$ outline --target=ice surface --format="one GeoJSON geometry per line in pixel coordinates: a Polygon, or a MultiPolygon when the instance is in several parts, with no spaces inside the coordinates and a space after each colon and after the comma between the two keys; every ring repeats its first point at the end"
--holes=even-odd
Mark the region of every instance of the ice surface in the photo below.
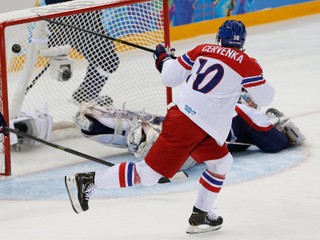
{"type": "MultiPolygon", "coordinates": [[[[98,240],[114,239],[161,240],[168,239],[263,240],[315,240],[320,239],[319,221],[320,217],[320,139],[320,98],[319,94],[320,84],[320,14],[286,21],[249,28],[245,51],[260,61],[265,73],[265,77],[276,90],[275,100],[271,107],[277,108],[289,115],[304,134],[307,140],[303,146],[286,150],[277,154],[263,154],[252,148],[248,152],[235,155],[235,164],[216,203],[216,210],[225,220],[222,229],[213,233],[190,236],[185,233],[188,218],[196,197],[196,181],[204,166],[198,166],[189,171],[191,177],[186,181],[148,188],[136,187],[131,189],[106,191],[97,191],[96,198],[91,202],[89,211],[78,215],[73,212],[64,190],[63,175],[81,171],[98,170],[104,167],[58,150],[43,146],[20,153],[20,159],[13,162],[13,177],[0,177],[0,239],[13,240],[43,239],[50,240],[65,239],[72,240],[91,239],[98,240]]],[[[111,161],[127,160],[132,158],[123,150],[108,148],[80,139],[60,141],[59,144],[111,161]]],[[[197,38],[174,42],[172,46],[176,47],[178,56],[198,44],[215,41],[214,35],[206,35],[197,38]]]]}

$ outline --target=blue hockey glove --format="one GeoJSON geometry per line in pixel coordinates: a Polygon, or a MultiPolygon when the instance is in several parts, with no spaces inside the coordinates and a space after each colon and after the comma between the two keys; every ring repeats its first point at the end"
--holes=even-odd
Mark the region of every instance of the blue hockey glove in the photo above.
{"type": "Polygon", "coordinates": [[[0,114],[0,133],[4,134],[4,136],[8,136],[8,131],[5,129],[7,126],[6,122],[3,115],[2,114],[1,112],[0,114]]]}
{"type": "Polygon", "coordinates": [[[162,43],[157,45],[155,50],[154,53],[155,65],[158,71],[161,73],[163,65],[163,64],[166,60],[171,59],[171,57],[167,52],[166,47],[165,49],[164,43],[162,43]]]}

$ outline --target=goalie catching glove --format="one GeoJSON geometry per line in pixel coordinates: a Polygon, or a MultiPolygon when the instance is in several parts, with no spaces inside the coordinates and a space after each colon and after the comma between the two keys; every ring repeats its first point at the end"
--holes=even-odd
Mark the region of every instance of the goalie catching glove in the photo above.
{"type": "Polygon", "coordinates": [[[151,123],[153,119],[147,121],[142,118],[138,118],[136,115],[131,122],[131,128],[128,135],[127,140],[128,147],[129,151],[133,153],[137,158],[144,159],[147,154],[154,143],[158,137],[160,133],[161,129],[159,125],[153,124],[151,123]]]}

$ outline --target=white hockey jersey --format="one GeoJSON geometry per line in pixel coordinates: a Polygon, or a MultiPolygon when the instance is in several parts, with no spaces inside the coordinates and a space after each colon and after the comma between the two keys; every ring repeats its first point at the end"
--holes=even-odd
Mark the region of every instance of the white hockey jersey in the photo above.
{"type": "Polygon", "coordinates": [[[266,81],[262,75],[262,69],[255,59],[251,58],[242,51],[232,48],[228,48],[213,44],[201,44],[175,60],[171,59],[164,62],[161,76],[163,84],[170,87],[180,86],[179,92],[174,99],[174,103],[178,106],[181,111],[216,140],[221,145],[224,143],[230,130],[233,114],[240,95],[241,89],[245,88],[252,98],[258,105],[265,106],[272,102],[274,94],[274,90],[266,81]]]}
{"type": "Polygon", "coordinates": [[[243,104],[237,104],[235,111],[239,115],[249,124],[250,124],[250,127],[256,130],[263,132],[271,130],[273,126],[270,119],[260,110],[255,109],[250,107],[243,104]]]}

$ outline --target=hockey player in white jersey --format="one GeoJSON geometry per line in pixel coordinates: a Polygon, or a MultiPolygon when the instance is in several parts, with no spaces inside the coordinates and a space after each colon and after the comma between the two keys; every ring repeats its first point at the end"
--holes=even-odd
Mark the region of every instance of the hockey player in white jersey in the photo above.
{"type": "Polygon", "coordinates": [[[78,213],[89,209],[88,202],[94,188],[117,188],[128,187],[138,184],[149,186],[156,184],[162,176],[171,177],[176,173],[191,155],[197,163],[206,163],[207,168],[200,177],[199,181],[197,198],[194,204],[192,213],[189,219],[189,226],[186,233],[197,233],[217,230],[221,228],[224,219],[213,211],[215,202],[228,172],[232,166],[233,159],[225,143],[230,129],[234,110],[241,93],[241,89],[245,88],[255,102],[261,106],[269,105],[273,101],[274,91],[262,76],[262,70],[257,61],[246,54],[243,49],[247,34],[245,26],[241,21],[229,20],[222,24],[217,33],[217,44],[203,44],[196,47],[176,59],[172,59],[162,44],[158,45],[154,53],[156,60],[156,67],[161,73],[161,78],[164,85],[171,87],[180,86],[179,91],[173,102],[168,108],[168,112],[163,122],[161,133],[144,159],[138,163],[124,162],[118,164],[101,172],[79,173],[73,176],[66,176],[65,180],[70,199],[74,209],[78,213]],[[77,190],[74,198],[73,189],[77,190]]]}
{"type": "MultiPolygon", "coordinates": [[[[113,101],[111,97],[99,94],[110,77],[118,68],[120,64],[120,60],[113,42],[79,30],[72,28],[61,28],[61,26],[54,24],[48,24],[48,46],[51,47],[69,45],[82,55],[88,62],[85,77],[79,87],[73,92],[72,97],[75,103],[89,102],[94,100],[103,106],[107,106],[112,105],[113,101]],[[79,38],[84,40],[79,42],[79,38]],[[63,34],[63,38],[59,37],[63,34]]],[[[83,13],[56,19],[59,22],[64,22],[76,27],[100,33],[108,36],[109,34],[103,21],[109,21],[103,18],[104,13],[99,10],[96,11],[83,13]]],[[[73,0],[38,0],[37,5],[43,6],[60,3],[69,2],[73,0]]]]}

